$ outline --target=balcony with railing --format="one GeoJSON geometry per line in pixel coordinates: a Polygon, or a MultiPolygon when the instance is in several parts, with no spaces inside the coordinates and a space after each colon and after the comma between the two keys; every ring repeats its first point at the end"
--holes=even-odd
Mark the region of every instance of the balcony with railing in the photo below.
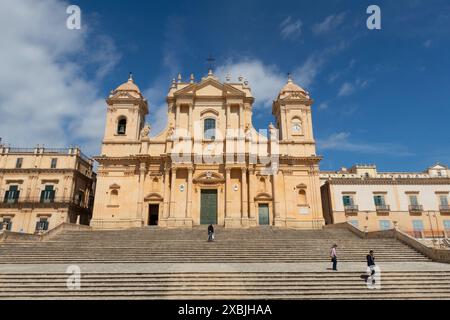
{"type": "Polygon", "coordinates": [[[9,198],[0,203],[0,208],[14,209],[27,208],[31,209],[40,208],[51,208],[55,209],[62,208],[66,208],[72,206],[82,210],[87,209],[84,204],[81,200],[77,198],[63,197],[45,198],[39,197],[29,197],[27,198],[9,198]]]}
{"type": "Polygon", "coordinates": [[[390,206],[388,205],[376,205],[376,210],[377,214],[384,215],[389,215],[390,211],[390,206]]]}
{"type": "Polygon", "coordinates": [[[440,205],[439,208],[441,215],[450,215],[450,205],[440,205]]]}
{"type": "Polygon", "coordinates": [[[348,215],[357,215],[359,210],[359,209],[358,205],[346,205],[344,206],[345,212],[345,214],[348,215]]]}
{"type": "Polygon", "coordinates": [[[423,206],[421,205],[409,205],[409,211],[411,215],[421,215],[423,212],[423,206]]]}

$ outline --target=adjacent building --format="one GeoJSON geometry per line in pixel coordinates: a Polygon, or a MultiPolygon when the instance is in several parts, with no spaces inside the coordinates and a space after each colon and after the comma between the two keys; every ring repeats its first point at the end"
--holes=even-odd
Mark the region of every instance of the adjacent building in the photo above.
{"type": "Polygon", "coordinates": [[[321,172],[320,177],[322,185],[321,189],[324,217],[327,224],[339,223],[348,221],[363,230],[372,231],[389,229],[395,226],[404,231],[416,237],[441,237],[445,235],[450,236],[450,171],[447,166],[437,164],[422,172],[378,172],[376,165],[356,165],[349,169],[343,168],[336,172],[321,172]]]}
{"type": "Polygon", "coordinates": [[[93,171],[93,161],[84,155],[79,148],[53,149],[38,147],[29,149],[15,148],[0,144],[0,193],[3,197],[0,201],[0,228],[15,232],[32,233],[49,230],[64,222],[88,225],[92,216],[92,210],[96,175],[93,171]]]}
{"type": "Polygon", "coordinates": [[[311,112],[313,101],[307,92],[289,79],[275,99],[272,110],[276,125],[270,125],[266,133],[257,131],[252,124],[254,98],[247,81],[242,78],[233,83],[228,76],[223,83],[211,71],[197,83],[192,75],[186,82],[180,77],[172,82],[167,97],[167,128],[150,138],[151,128],[144,123],[149,111],[149,105],[131,76],[128,81],[113,90],[107,100],[106,123],[101,155],[95,158],[98,162],[98,178],[92,227],[106,229],[128,228],[155,225],[162,227],[188,227],[212,224],[233,228],[242,228],[264,225],[310,229],[320,229],[324,224],[320,195],[319,164],[321,158],[316,153],[311,112]]]}

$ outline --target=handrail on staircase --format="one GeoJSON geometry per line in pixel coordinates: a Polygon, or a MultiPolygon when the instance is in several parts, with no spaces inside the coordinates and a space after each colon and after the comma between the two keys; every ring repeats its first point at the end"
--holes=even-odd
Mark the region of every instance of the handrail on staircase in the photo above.
{"type": "Polygon", "coordinates": [[[348,222],[344,222],[339,224],[331,225],[327,226],[327,228],[343,228],[348,230],[355,234],[361,238],[394,238],[419,252],[430,259],[435,262],[450,263],[450,250],[448,249],[433,248],[427,246],[413,237],[404,232],[397,228],[382,231],[368,232],[367,230],[363,231],[348,222]]]}
{"type": "Polygon", "coordinates": [[[46,232],[39,234],[29,234],[6,231],[2,231],[0,234],[0,242],[4,242],[8,240],[11,241],[43,241],[48,240],[65,230],[92,230],[92,228],[88,226],[68,223],[64,222],[56,227],[46,232]]]}

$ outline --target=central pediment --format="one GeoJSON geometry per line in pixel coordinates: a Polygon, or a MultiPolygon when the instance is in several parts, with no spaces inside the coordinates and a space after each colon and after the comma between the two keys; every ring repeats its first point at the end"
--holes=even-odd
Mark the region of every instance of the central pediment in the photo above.
{"type": "Polygon", "coordinates": [[[199,83],[195,83],[191,84],[184,88],[174,92],[174,96],[185,96],[208,97],[223,97],[231,95],[232,96],[238,96],[245,97],[246,93],[228,84],[224,84],[212,77],[208,77],[199,83]]]}

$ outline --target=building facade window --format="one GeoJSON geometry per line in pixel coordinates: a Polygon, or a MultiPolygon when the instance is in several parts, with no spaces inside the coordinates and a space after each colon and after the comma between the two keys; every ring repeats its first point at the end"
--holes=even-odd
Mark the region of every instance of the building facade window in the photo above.
{"type": "Polygon", "coordinates": [[[439,202],[440,206],[448,206],[449,204],[448,200],[448,196],[446,195],[439,195],[439,202]]]}
{"type": "Polygon", "coordinates": [[[11,218],[3,218],[3,219],[0,223],[0,228],[1,226],[0,230],[2,230],[11,231],[12,229],[12,222],[11,218]]]}
{"type": "Polygon", "coordinates": [[[450,232],[450,220],[445,220],[443,221],[444,229],[447,231],[445,232],[450,232]]]}
{"type": "Polygon", "coordinates": [[[117,129],[117,134],[120,135],[126,135],[127,123],[127,119],[125,118],[119,118],[117,129]]]}
{"type": "Polygon", "coordinates": [[[414,220],[412,221],[413,225],[413,230],[416,231],[424,231],[424,225],[422,220],[414,220]]]}
{"type": "Polygon", "coordinates": [[[17,203],[20,195],[20,190],[19,192],[18,186],[11,186],[8,188],[10,189],[5,192],[4,203],[17,203]]]}
{"type": "Polygon", "coordinates": [[[16,169],[18,169],[22,168],[23,162],[23,158],[17,158],[16,163],[16,169]]]}
{"type": "Polygon", "coordinates": [[[40,219],[36,224],[36,231],[48,231],[49,229],[49,223],[48,218],[40,218],[40,219]]]}
{"type": "Polygon", "coordinates": [[[341,198],[343,199],[343,203],[344,207],[354,206],[352,205],[354,205],[354,200],[352,196],[348,195],[345,195],[341,198]]]}
{"type": "Polygon", "coordinates": [[[379,226],[380,230],[387,230],[391,229],[391,222],[388,220],[380,220],[379,222],[379,226]]]}
{"type": "Polygon", "coordinates": [[[55,191],[53,186],[45,186],[45,189],[41,191],[41,195],[40,202],[43,203],[53,203],[55,200],[55,191]]]}
{"type": "Polygon", "coordinates": [[[386,204],[384,195],[376,195],[375,194],[374,199],[375,206],[379,207],[387,205],[386,204]]]}
{"type": "Polygon", "coordinates": [[[409,202],[411,206],[417,206],[419,205],[418,196],[416,195],[409,195],[409,202]]]}
{"type": "Polygon", "coordinates": [[[213,140],[215,139],[216,131],[216,120],[214,119],[209,118],[204,120],[204,139],[207,140],[213,140]]]}
{"type": "Polygon", "coordinates": [[[57,167],[57,163],[58,159],[57,158],[53,158],[51,161],[51,168],[54,169],[57,167]]]}

